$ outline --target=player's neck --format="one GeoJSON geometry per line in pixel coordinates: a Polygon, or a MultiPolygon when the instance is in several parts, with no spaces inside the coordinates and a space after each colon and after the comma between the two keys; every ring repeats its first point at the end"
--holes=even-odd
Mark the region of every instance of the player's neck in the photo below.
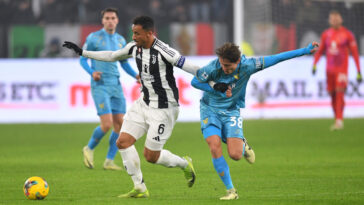
{"type": "Polygon", "coordinates": [[[333,28],[334,30],[338,30],[343,27],[341,26],[343,25],[338,25],[340,26],[334,26],[330,27],[333,28]]]}
{"type": "Polygon", "coordinates": [[[115,29],[109,30],[108,30],[104,28],[104,29],[108,34],[113,35],[114,34],[116,30],[115,29]]]}
{"type": "Polygon", "coordinates": [[[148,49],[151,48],[154,42],[155,38],[155,36],[154,36],[150,39],[149,40],[146,44],[147,45],[143,46],[144,49],[148,49]]]}

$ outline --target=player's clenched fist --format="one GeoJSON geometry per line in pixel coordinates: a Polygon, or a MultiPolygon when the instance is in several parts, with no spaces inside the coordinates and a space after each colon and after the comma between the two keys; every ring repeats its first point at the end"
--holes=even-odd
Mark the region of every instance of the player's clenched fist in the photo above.
{"type": "Polygon", "coordinates": [[[62,46],[67,48],[70,49],[74,50],[75,52],[76,53],[81,56],[83,51],[83,49],[82,49],[75,44],[75,43],[67,41],[65,41],[62,46]]]}

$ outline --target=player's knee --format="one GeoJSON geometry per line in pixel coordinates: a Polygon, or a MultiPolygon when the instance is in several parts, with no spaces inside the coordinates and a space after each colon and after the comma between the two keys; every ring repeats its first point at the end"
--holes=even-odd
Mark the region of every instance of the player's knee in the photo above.
{"type": "Polygon", "coordinates": [[[147,162],[154,163],[152,164],[156,163],[159,157],[159,155],[157,155],[151,152],[149,152],[145,150],[144,151],[144,156],[147,162]]]}
{"type": "Polygon", "coordinates": [[[230,158],[237,161],[241,159],[242,157],[242,153],[239,151],[230,151],[229,154],[230,158]]]}

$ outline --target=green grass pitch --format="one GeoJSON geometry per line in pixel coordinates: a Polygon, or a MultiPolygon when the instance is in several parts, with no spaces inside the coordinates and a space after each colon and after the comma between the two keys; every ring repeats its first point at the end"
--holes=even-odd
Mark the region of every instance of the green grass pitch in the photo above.
{"type": "MultiPolygon", "coordinates": [[[[126,172],[104,171],[102,165],[106,155],[108,143],[108,134],[102,141],[95,151],[95,168],[92,170],[85,168],[82,162],[82,148],[88,141],[90,135],[96,124],[0,124],[0,204],[193,204],[357,204],[364,204],[364,119],[345,119],[345,130],[330,133],[328,128],[333,120],[323,119],[321,120],[244,120],[244,133],[256,154],[256,164],[250,165],[244,159],[236,162],[227,157],[225,144],[224,155],[230,167],[233,182],[239,193],[241,199],[224,203],[217,199],[225,193],[224,187],[213,167],[209,150],[200,132],[199,123],[177,123],[172,136],[165,147],[180,156],[187,155],[192,156],[197,175],[196,183],[192,188],[188,188],[182,171],[176,168],[167,168],[147,163],[142,155],[142,150],[145,138],[136,143],[140,155],[144,178],[151,195],[150,199],[120,199],[115,196],[129,191],[132,187],[132,182],[126,172]],[[27,178],[32,176],[40,176],[46,179],[50,187],[49,195],[42,201],[27,200],[23,194],[22,186],[27,178]]],[[[115,160],[120,166],[122,163],[119,152],[115,160]]]]}

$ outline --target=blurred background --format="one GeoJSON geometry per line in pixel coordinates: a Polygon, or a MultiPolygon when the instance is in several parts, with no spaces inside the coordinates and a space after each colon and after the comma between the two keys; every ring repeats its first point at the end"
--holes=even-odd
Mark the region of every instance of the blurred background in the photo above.
{"type": "MultiPolygon", "coordinates": [[[[331,10],[337,10],[342,14],[345,27],[352,31],[357,41],[360,54],[364,56],[364,0],[187,0],[75,0],[71,1],[53,0],[0,0],[0,122],[98,121],[89,89],[90,76],[82,69],[75,54],[67,49],[63,49],[61,45],[64,40],[72,41],[82,46],[88,34],[102,28],[100,11],[107,7],[116,7],[119,11],[119,23],[117,31],[131,42],[131,23],[133,18],[139,15],[149,15],[155,19],[157,37],[179,51],[200,66],[206,65],[213,57],[215,49],[228,41],[234,42],[240,46],[246,56],[262,56],[303,47],[313,41],[320,41],[320,35],[328,26],[328,15],[331,10]]],[[[300,57],[277,65],[272,69],[254,75],[248,85],[245,118],[329,118],[333,117],[329,98],[325,89],[325,57],[319,61],[317,75],[312,78],[311,71],[313,61],[312,57],[300,57]]],[[[191,76],[175,69],[176,78],[180,89],[180,103],[184,111],[180,115],[181,121],[197,121],[201,93],[190,86],[191,76]]],[[[349,70],[349,81],[346,99],[345,117],[364,117],[364,86],[355,82],[356,68],[350,57],[349,70]]],[[[139,96],[138,87],[133,79],[121,71],[121,78],[128,105],[139,96]]],[[[136,70],[134,60],[129,61],[136,70]]],[[[360,62],[363,66],[363,56],[360,62]]]]}
{"type": "Polygon", "coordinates": [[[234,0],[151,0],[147,1],[139,0],[76,0],[72,1],[52,0],[0,0],[0,58],[7,58],[72,57],[72,53],[67,53],[58,48],[63,40],[68,39],[82,45],[87,35],[91,32],[101,28],[100,19],[100,11],[107,7],[115,7],[119,9],[120,22],[117,31],[129,41],[131,40],[131,22],[134,17],[142,14],[152,16],[156,22],[158,38],[179,50],[185,55],[213,55],[216,47],[227,41],[235,41],[234,34],[234,29],[242,29],[241,45],[247,55],[264,55],[302,47],[312,40],[318,40],[321,33],[328,26],[327,19],[329,11],[336,9],[343,15],[345,26],[353,32],[359,44],[360,54],[364,54],[364,1],[360,0],[270,0],[246,0],[239,4],[237,10],[234,0]],[[234,20],[235,11],[241,12],[241,18],[234,20]],[[234,21],[238,22],[241,27],[234,26],[234,21]]]}

